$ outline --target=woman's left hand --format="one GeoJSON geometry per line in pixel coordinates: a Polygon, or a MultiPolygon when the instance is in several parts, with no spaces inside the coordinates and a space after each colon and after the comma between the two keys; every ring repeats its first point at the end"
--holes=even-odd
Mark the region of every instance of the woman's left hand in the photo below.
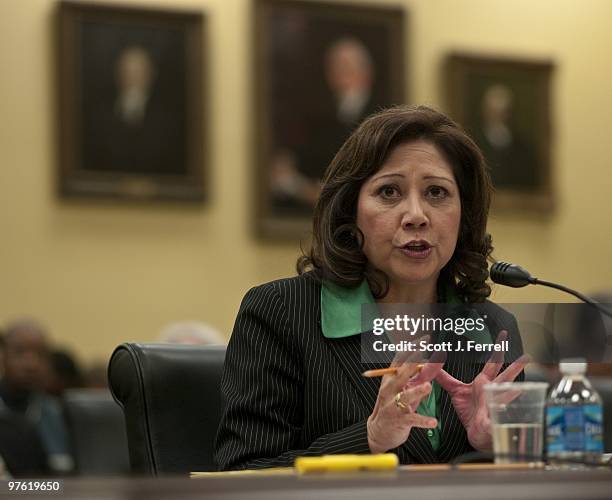
{"type": "MultiPolygon", "coordinates": [[[[441,370],[435,378],[438,383],[449,395],[456,412],[466,431],[469,443],[478,451],[490,451],[492,447],[491,423],[485,399],[484,386],[489,383],[512,382],[530,361],[529,355],[523,355],[507,367],[504,371],[500,373],[504,360],[504,355],[503,351],[497,351],[491,357],[484,368],[472,382],[468,384],[462,382],[448,374],[445,370],[441,370]]],[[[507,333],[504,329],[498,336],[496,342],[498,344],[507,339],[507,333]]]]}

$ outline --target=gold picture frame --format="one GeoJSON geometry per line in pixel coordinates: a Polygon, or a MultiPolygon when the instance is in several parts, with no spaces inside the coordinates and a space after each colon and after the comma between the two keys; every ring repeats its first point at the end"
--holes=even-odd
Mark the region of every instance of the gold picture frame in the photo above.
{"type": "Polygon", "coordinates": [[[462,125],[481,148],[489,165],[495,190],[492,209],[500,211],[525,211],[547,213],[553,210],[555,201],[551,152],[552,121],[551,94],[551,84],[554,65],[551,61],[488,56],[463,53],[453,53],[446,60],[446,97],[448,110],[451,116],[462,125]]]}
{"type": "Polygon", "coordinates": [[[203,85],[204,16],[199,12],[149,9],[92,3],[66,1],[59,3],[57,17],[58,53],[59,135],[58,186],[60,195],[65,198],[105,198],[137,201],[150,200],[167,200],[185,202],[203,202],[207,192],[205,169],[206,132],[203,121],[203,85]]]}

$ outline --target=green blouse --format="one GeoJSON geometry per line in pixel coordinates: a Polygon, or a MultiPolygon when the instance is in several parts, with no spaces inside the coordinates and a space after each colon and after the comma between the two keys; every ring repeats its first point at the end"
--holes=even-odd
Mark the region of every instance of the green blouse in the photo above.
{"type": "MultiPolygon", "coordinates": [[[[325,280],[321,288],[321,323],[323,334],[326,338],[336,339],[362,334],[361,315],[361,308],[363,304],[371,304],[376,303],[365,279],[357,288],[347,288],[341,287],[325,280]]],[[[439,450],[441,437],[441,421],[439,417],[440,399],[442,389],[437,382],[432,381],[432,390],[428,397],[421,401],[416,411],[422,415],[437,418],[438,424],[436,428],[427,430],[427,435],[434,451],[439,450]]],[[[479,333],[478,338],[467,337],[482,343],[491,343],[491,336],[487,330],[479,333]]],[[[458,303],[459,299],[451,295],[449,303],[458,303]]]]}

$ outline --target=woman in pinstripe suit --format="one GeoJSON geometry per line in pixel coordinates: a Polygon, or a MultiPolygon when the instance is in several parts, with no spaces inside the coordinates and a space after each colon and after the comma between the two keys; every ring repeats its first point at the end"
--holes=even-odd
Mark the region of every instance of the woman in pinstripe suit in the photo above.
{"type": "Polygon", "coordinates": [[[491,449],[490,424],[484,402],[483,385],[491,380],[506,381],[521,377],[525,362],[515,318],[486,299],[489,295],[487,258],[492,250],[491,237],[485,232],[491,193],[490,177],[479,149],[460,127],[436,110],[421,106],[392,108],[371,116],[356,129],[339,151],[327,170],[313,220],[313,241],[310,251],[298,260],[298,276],[261,285],[250,290],[242,302],[228,348],[221,385],[224,406],[216,444],[216,459],[220,470],[292,465],[296,456],[338,453],[373,453],[394,451],[403,463],[445,462],[466,452],[491,449]],[[364,378],[361,354],[361,305],[384,302],[422,304],[439,302],[476,303],[486,326],[482,343],[509,339],[514,362],[503,370],[503,353],[496,354],[484,366],[452,351],[444,363],[428,363],[419,374],[415,364],[389,358],[400,370],[381,379],[364,378]]]}

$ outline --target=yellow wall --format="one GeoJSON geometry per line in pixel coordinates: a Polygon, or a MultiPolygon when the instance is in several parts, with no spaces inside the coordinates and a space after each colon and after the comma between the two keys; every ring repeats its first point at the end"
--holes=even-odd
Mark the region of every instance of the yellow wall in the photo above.
{"type": "MultiPolygon", "coordinates": [[[[252,76],[250,72],[250,2],[246,0],[125,1],[133,4],[182,6],[204,10],[208,15],[209,34],[210,144],[209,161],[213,197],[207,207],[200,209],[61,202],[54,196],[54,122],[53,65],[51,46],[53,0],[1,0],[0,5],[0,278],[1,282],[0,323],[25,313],[39,318],[50,327],[54,339],[71,346],[85,359],[106,358],[113,347],[124,340],[154,340],[163,324],[180,319],[203,319],[229,334],[242,294],[254,284],[293,273],[298,244],[259,243],[252,237],[252,156],[249,151],[252,76]]],[[[612,1],[602,0],[404,0],[410,11],[409,48],[411,101],[443,106],[439,66],[448,50],[465,50],[552,59],[557,63],[553,88],[554,116],[554,159],[559,206],[555,215],[546,218],[497,215],[490,221],[498,258],[520,262],[536,274],[588,291],[612,287],[612,214],[609,197],[612,192],[608,146],[611,133],[612,33],[608,28],[612,17],[612,1]]],[[[498,301],[553,301],[566,299],[554,291],[533,288],[521,290],[498,289],[493,297],[498,301]]]]}

